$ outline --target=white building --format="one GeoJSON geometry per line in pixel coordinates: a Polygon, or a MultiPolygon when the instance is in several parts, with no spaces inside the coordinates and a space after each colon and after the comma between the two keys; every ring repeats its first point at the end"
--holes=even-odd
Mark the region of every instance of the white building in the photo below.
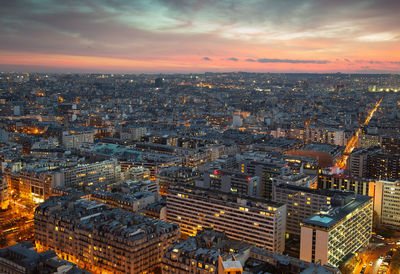
{"type": "Polygon", "coordinates": [[[179,224],[183,234],[194,236],[199,231],[205,228],[212,228],[219,232],[225,232],[228,237],[233,239],[238,240],[279,253],[284,251],[285,245],[286,209],[286,205],[262,199],[238,195],[212,190],[203,189],[198,187],[177,185],[170,188],[167,193],[167,221],[179,224]]]}
{"type": "Polygon", "coordinates": [[[358,195],[351,197],[347,197],[344,199],[331,200],[332,207],[327,208],[310,217],[303,220],[301,224],[300,255],[300,259],[314,263],[320,261],[321,265],[328,264],[337,267],[346,256],[357,251],[360,247],[368,245],[372,230],[373,203],[372,198],[367,196],[358,195]]]}
{"type": "Polygon", "coordinates": [[[400,229],[400,206],[399,208],[400,200],[400,180],[394,181],[386,181],[380,180],[375,182],[374,210],[377,212],[379,219],[380,224],[394,229],[400,229]]]}

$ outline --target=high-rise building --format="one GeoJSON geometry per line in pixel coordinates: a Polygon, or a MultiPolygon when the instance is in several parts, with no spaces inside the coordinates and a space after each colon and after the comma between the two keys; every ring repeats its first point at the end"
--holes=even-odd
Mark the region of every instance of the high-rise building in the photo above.
{"type": "Polygon", "coordinates": [[[341,205],[328,207],[305,219],[301,222],[300,259],[311,262],[316,262],[320,261],[321,264],[328,264],[334,266],[338,266],[341,261],[348,255],[356,251],[363,246],[367,246],[372,232],[373,202],[371,197],[359,195],[354,196],[347,196],[340,200],[341,205]]]}
{"type": "Polygon", "coordinates": [[[400,180],[394,181],[389,181],[377,180],[375,188],[374,205],[374,211],[377,213],[380,225],[385,226],[389,228],[398,230],[400,227],[400,209],[399,205],[400,201],[400,180]]]}
{"type": "Polygon", "coordinates": [[[286,233],[296,236],[300,236],[301,230],[300,224],[302,220],[311,216],[328,206],[336,206],[349,197],[354,197],[354,192],[346,192],[338,190],[312,189],[303,186],[299,186],[283,183],[282,183],[274,186],[273,196],[273,200],[287,205],[287,210],[286,233]]]}
{"type": "Polygon", "coordinates": [[[119,209],[113,209],[103,204],[67,196],[50,198],[37,207],[34,215],[36,247],[40,251],[51,249],[55,251],[59,257],[74,263],[83,268],[96,273],[137,273],[150,272],[161,267],[161,260],[167,247],[178,238],[180,234],[179,226],[155,219],[151,219],[141,215],[119,209]]]}
{"type": "Polygon", "coordinates": [[[212,190],[191,186],[176,185],[168,190],[167,195],[167,217],[168,221],[180,224],[182,233],[189,235],[194,236],[204,228],[212,228],[219,232],[225,232],[227,236],[233,239],[239,240],[277,252],[283,252],[285,243],[286,211],[286,205],[263,199],[212,190]]]}
{"type": "Polygon", "coordinates": [[[247,174],[243,173],[224,170],[209,170],[205,172],[204,171],[202,181],[198,183],[198,185],[205,188],[210,189],[226,192],[236,193],[242,195],[256,196],[260,196],[260,180],[258,176],[251,176],[247,174]]]}
{"type": "Polygon", "coordinates": [[[160,189],[160,193],[164,195],[167,193],[169,187],[176,184],[191,185],[195,185],[195,181],[200,178],[200,173],[193,168],[185,167],[181,167],[172,167],[161,170],[156,177],[160,189]]]}
{"type": "Polygon", "coordinates": [[[343,174],[328,174],[323,172],[318,175],[318,189],[334,189],[348,191],[354,191],[356,194],[365,195],[372,197],[374,196],[375,180],[373,179],[357,178],[353,177],[343,174]]]}

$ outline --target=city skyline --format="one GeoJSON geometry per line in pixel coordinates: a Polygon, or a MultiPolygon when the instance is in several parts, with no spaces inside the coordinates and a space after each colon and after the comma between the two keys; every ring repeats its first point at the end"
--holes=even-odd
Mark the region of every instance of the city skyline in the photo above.
{"type": "Polygon", "coordinates": [[[398,11],[400,7],[400,2],[387,0],[379,1],[314,1],[308,0],[292,2],[288,1],[271,2],[259,1],[158,1],[75,1],[15,1],[4,3],[0,13],[0,71],[12,71],[142,73],[181,73],[213,71],[290,72],[314,72],[327,73],[334,72],[357,73],[398,73],[400,69],[400,35],[398,11]]]}

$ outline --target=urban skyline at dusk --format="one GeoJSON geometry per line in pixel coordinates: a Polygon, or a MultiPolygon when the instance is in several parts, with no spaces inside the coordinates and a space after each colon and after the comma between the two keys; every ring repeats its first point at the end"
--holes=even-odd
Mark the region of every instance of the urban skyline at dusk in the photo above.
{"type": "Polygon", "coordinates": [[[400,2],[387,0],[375,1],[259,1],[94,1],[6,1],[0,11],[0,71],[84,72],[137,73],[183,73],[213,71],[296,72],[312,72],[327,73],[334,72],[357,73],[398,73],[400,69],[400,36],[398,11],[400,7],[400,2]]]}

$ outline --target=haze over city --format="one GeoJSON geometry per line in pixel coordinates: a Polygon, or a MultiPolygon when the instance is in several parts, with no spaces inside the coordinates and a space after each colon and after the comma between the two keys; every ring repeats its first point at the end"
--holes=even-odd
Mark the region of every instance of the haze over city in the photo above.
{"type": "Polygon", "coordinates": [[[395,73],[400,71],[400,18],[398,14],[400,2],[393,0],[382,0],[328,1],[324,0],[274,1],[251,0],[245,1],[171,0],[115,1],[100,0],[96,1],[19,0],[15,1],[4,1],[0,10],[0,70],[6,71],[77,72],[106,72],[157,73],[225,71],[280,72],[336,72],[359,73],[395,73]]]}

